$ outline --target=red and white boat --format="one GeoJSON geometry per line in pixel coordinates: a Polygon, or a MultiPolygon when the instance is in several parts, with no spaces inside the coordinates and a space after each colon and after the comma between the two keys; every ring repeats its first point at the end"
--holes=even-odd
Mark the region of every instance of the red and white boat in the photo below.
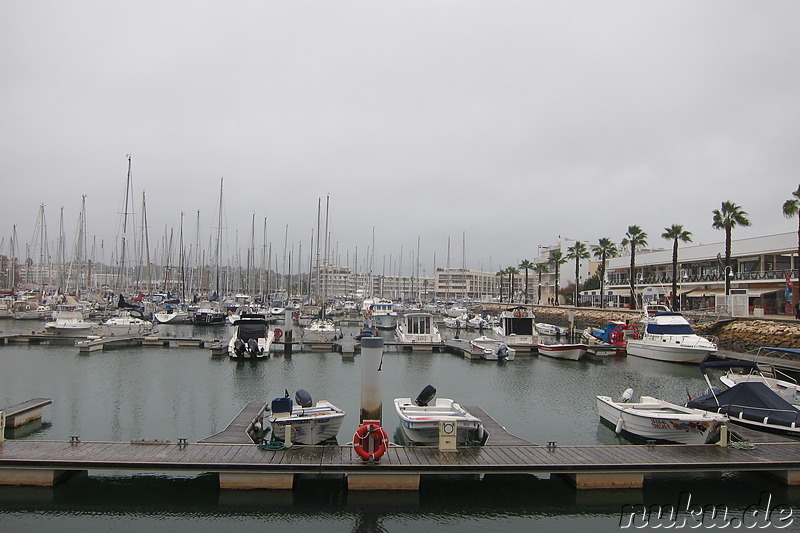
{"type": "Polygon", "coordinates": [[[537,351],[542,355],[543,355],[555,358],[571,360],[579,360],[587,353],[588,345],[581,343],[546,344],[539,343],[537,346],[537,351]]]}

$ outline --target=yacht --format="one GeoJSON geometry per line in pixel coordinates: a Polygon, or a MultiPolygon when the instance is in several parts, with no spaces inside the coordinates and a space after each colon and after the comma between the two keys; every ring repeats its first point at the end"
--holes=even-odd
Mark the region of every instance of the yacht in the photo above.
{"type": "Polygon", "coordinates": [[[404,344],[426,343],[424,344],[438,343],[442,343],[442,337],[438,329],[434,323],[433,314],[424,311],[414,310],[406,313],[398,319],[395,331],[397,341],[404,344]]]}
{"type": "Polygon", "coordinates": [[[645,304],[642,321],[643,330],[639,338],[632,338],[627,341],[626,351],[630,355],[662,361],[699,364],[706,360],[709,355],[717,351],[717,345],[712,341],[695,333],[687,320],[679,313],[671,311],[668,307],[658,304],[645,304]]]}

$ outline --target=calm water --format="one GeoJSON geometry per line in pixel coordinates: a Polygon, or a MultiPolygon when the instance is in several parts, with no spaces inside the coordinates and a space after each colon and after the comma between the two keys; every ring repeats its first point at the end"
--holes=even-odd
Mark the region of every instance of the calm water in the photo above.
{"type": "MultiPolygon", "coordinates": [[[[51,489],[0,487],[0,531],[81,531],[100,528],[117,531],[168,530],[218,531],[245,527],[261,530],[422,532],[426,531],[556,531],[566,527],[600,531],[618,531],[622,507],[627,504],[677,504],[681,492],[690,492],[695,503],[728,506],[733,512],[758,503],[765,491],[800,514],[800,488],[788,488],[759,475],[649,476],[643,490],[576,491],[561,480],[522,476],[489,476],[483,479],[423,479],[419,493],[349,493],[340,479],[301,479],[294,491],[219,492],[214,475],[167,477],[145,474],[90,472],[51,489]]],[[[327,399],[349,412],[338,441],[349,442],[358,422],[360,376],[359,355],[349,361],[334,353],[299,353],[239,364],[224,357],[211,357],[208,349],[143,347],[82,354],[73,346],[0,345],[0,405],[9,405],[36,397],[53,397],[53,404],[45,409],[45,424],[14,437],[39,440],[65,440],[76,434],[83,440],[179,439],[199,440],[224,428],[248,401],[269,399],[306,388],[315,399],[327,399]]],[[[391,430],[399,425],[391,404],[393,397],[417,395],[430,382],[441,396],[480,406],[514,434],[537,443],[589,444],[622,442],[597,417],[594,396],[600,393],[617,397],[625,388],[679,403],[706,388],[697,368],[632,358],[612,358],[602,361],[569,362],[520,354],[511,362],[470,361],[452,354],[399,352],[386,350],[382,367],[384,384],[384,426],[391,430]]],[[[163,335],[227,338],[227,329],[161,325],[163,335]]],[[[3,331],[29,331],[38,325],[20,321],[0,322],[3,331]]],[[[800,530],[800,515],[794,522],[788,530],[800,530]]]]}

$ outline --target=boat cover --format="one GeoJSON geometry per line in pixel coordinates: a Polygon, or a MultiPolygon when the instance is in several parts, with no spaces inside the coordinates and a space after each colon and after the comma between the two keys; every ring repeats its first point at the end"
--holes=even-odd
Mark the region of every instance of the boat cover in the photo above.
{"type": "Polygon", "coordinates": [[[726,414],[732,417],[759,422],[764,422],[764,418],[768,418],[767,423],[787,427],[794,423],[800,424],[800,411],[773,391],[762,382],[753,381],[740,383],[722,392],[716,393],[716,397],[710,392],[686,403],[687,407],[726,414]]]}

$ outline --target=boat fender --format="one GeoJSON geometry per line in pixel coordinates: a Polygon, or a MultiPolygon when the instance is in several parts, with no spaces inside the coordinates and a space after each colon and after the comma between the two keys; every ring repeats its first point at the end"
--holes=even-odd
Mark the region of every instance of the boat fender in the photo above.
{"type": "Polygon", "coordinates": [[[283,333],[282,329],[276,328],[274,330],[274,337],[275,341],[279,341],[282,337],[283,333]]]}
{"type": "Polygon", "coordinates": [[[422,407],[427,406],[429,402],[433,399],[436,393],[436,389],[431,385],[427,385],[421,392],[415,400],[415,405],[422,407]]]}
{"type": "Polygon", "coordinates": [[[255,356],[256,355],[260,355],[263,351],[259,348],[257,340],[253,339],[249,339],[247,343],[247,350],[250,354],[251,355],[255,356]]]}
{"type": "Polygon", "coordinates": [[[380,425],[374,424],[363,424],[355,433],[353,439],[353,444],[354,450],[361,458],[363,462],[374,461],[378,461],[385,452],[388,446],[388,436],[386,432],[380,425]]]}
{"type": "Polygon", "coordinates": [[[615,432],[618,436],[622,431],[624,426],[624,422],[622,417],[620,417],[617,422],[615,428],[615,432]]]}
{"type": "Polygon", "coordinates": [[[310,393],[303,389],[297,389],[295,396],[295,400],[298,405],[303,408],[308,408],[312,407],[313,402],[310,393]]]}
{"type": "Polygon", "coordinates": [[[236,339],[234,343],[234,351],[237,356],[240,356],[244,354],[246,350],[246,346],[244,342],[240,339],[236,339]]]}

